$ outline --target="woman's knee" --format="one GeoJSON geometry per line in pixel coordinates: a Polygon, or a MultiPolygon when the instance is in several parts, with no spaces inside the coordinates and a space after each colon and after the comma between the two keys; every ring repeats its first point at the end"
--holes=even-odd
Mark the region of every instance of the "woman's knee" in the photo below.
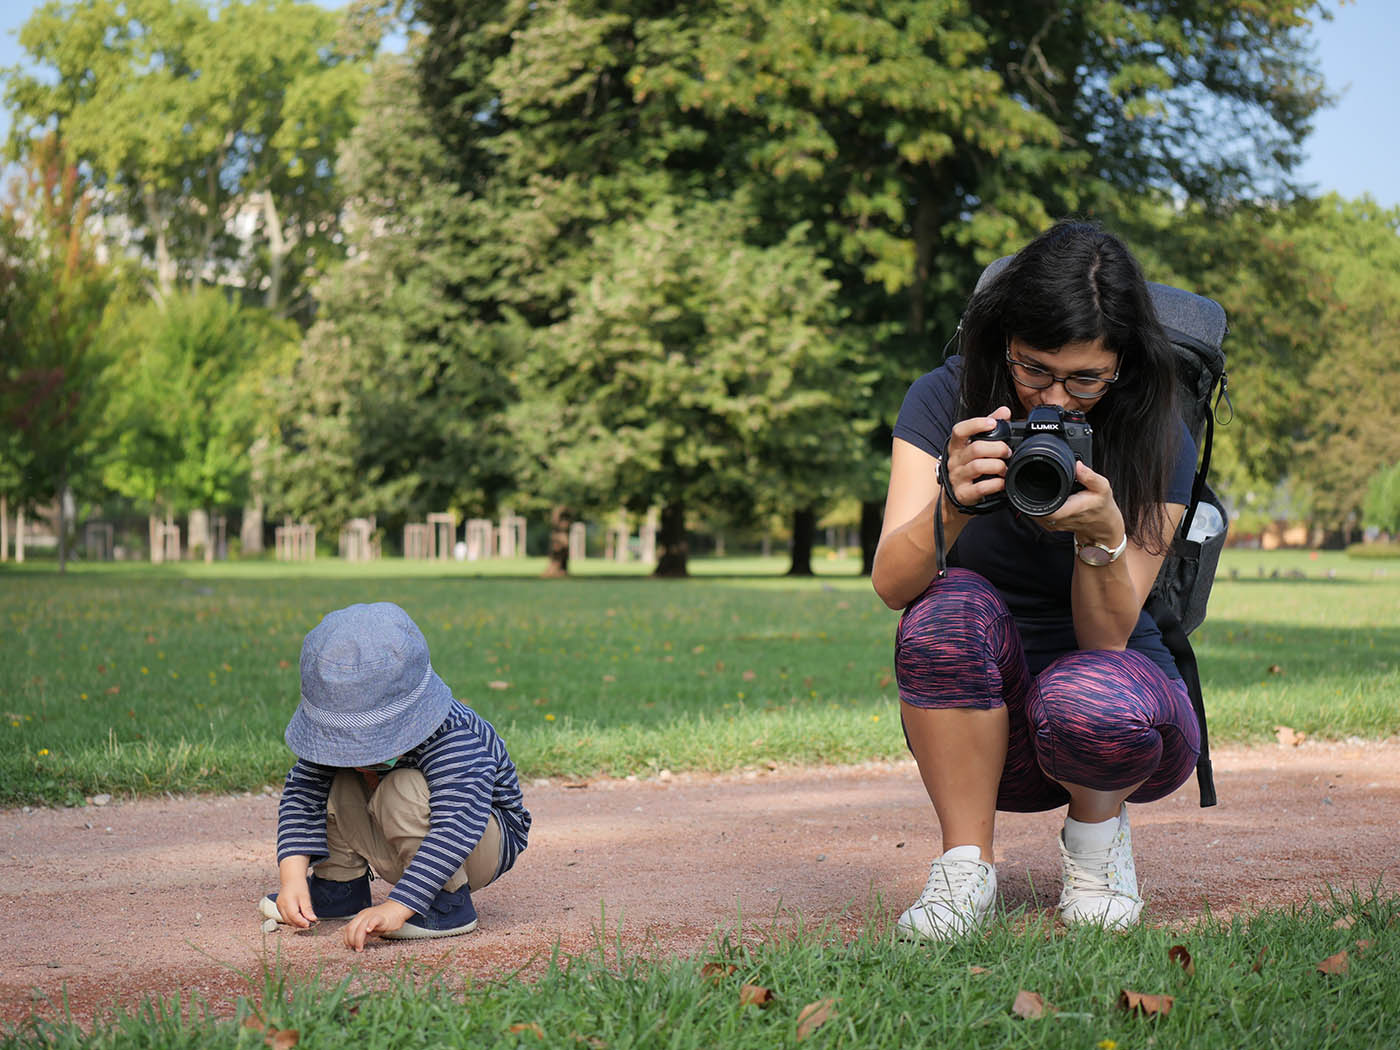
{"type": "Polygon", "coordinates": [[[904,612],[896,635],[895,668],[901,699],[915,708],[996,707],[1003,701],[1008,677],[1018,678],[1017,669],[1024,664],[1018,633],[1002,598],[984,578],[966,570],[952,569],[942,580],[937,580],[904,612]]]}
{"type": "Polygon", "coordinates": [[[1178,729],[1183,716],[1169,680],[1151,661],[1137,653],[1083,651],[1065,656],[1040,675],[1027,714],[1042,769],[1055,780],[1101,790],[1112,790],[1149,779],[1162,767],[1166,743],[1183,739],[1178,729]]]}

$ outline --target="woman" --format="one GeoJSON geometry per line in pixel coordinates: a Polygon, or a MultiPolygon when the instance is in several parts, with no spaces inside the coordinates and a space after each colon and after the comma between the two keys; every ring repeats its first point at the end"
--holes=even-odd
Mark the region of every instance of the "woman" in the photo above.
{"type": "Polygon", "coordinates": [[[905,733],[941,826],[943,854],[934,861],[925,890],[898,921],[905,934],[934,939],[956,937],[978,926],[992,910],[996,888],[993,846],[995,811],[1040,811],[1069,805],[1059,842],[1065,879],[1058,910],[1064,921],[1126,928],[1141,912],[1125,802],[1149,802],[1175,791],[1196,764],[1200,735],[1185,686],[1144,604],[1190,495],[1196,451],[1176,408],[1172,351],[1154,313],[1140,268],[1122,241],[1091,224],[1062,222],[1040,236],[972,297],[960,328],[959,354],[912,384],[896,423],[884,524],[871,576],[876,591],[890,607],[904,610],[896,639],[896,668],[905,733]],[[1009,444],[981,438],[1002,420],[1023,419],[1039,405],[1083,413],[1092,428],[1092,464],[1075,463],[1075,490],[1056,511],[1032,518],[1006,506],[984,515],[976,505],[1004,495],[1009,444]],[[949,571],[938,577],[939,542],[946,546],[949,571]]]}

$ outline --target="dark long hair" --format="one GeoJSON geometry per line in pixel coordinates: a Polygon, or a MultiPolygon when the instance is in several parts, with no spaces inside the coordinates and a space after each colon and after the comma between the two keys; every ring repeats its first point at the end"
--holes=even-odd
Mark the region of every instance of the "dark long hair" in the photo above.
{"type": "Polygon", "coordinates": [[[1172,350],[1156,316],[1141,269],[1124,242],[1091,223],[1062,221],[1021,249],[1000,272],[973,295],[961,323],[959,346],[963,359],[960,419],[989,413],[999,405],[1009,405],[1017,417],[1024,414],[1005,360],[1007,341],[1014,336],[1038,350],[1056,350],[1069,343],[1102,340],[1105,348],[1119,355],[1119,380],[1090,408],[1087,417],[1093,428],[1094,469],[1109,479],[1129,536],[1152,553],[1162,553],[1166,521],[1163,504],[1181,433],[1172,350]]]}

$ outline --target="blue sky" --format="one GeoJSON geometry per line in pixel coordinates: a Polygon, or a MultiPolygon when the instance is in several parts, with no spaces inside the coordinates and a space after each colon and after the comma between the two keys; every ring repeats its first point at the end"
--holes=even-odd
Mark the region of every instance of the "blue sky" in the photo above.
{"type": "MultiPolygon", "coordinates": [[[[1305,144],[1308,158],[1299,175],[1319,191],[1333,190],[1352,199],[1368,192],[1385,206],[1400,206],[1400,52],[1400,0],[1340,0],[1333,21],[1320,23],[1316,31],[1322,70],[1332,92],[1341,95],[1338,105],[1319,114],[1313,132],[1305,144]]],[[[20,52],[14,34],[37,4],[29,0],[0,0],[0,66],[17,63],[20,52]]],[[[8,117],[0,111],[0,135],[8,130],[8,117]]]]}

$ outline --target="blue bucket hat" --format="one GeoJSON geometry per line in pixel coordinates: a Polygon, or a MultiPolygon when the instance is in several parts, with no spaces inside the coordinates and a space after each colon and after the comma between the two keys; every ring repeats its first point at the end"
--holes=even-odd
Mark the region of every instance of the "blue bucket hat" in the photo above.
{"type": "Polygon", "coordinates": [[[285,731],[286,744],[298,757],[318,764],[342,767],[365,766],[393,759],[423,742],[444,721],[454,700],[451,691],[432,669],[426,640],[414,621],[395,603],[357,604],[329,613],[305,638],[300,658],[301,700],[285,731]]]}

